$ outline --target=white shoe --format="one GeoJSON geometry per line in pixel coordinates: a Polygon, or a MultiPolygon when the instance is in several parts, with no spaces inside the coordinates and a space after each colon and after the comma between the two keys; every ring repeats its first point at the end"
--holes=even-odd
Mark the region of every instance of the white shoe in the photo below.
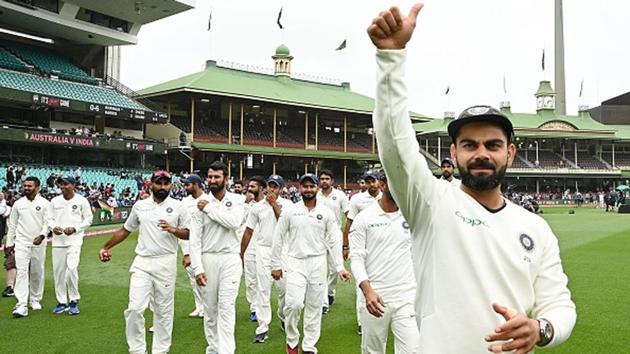
{"type": "Polygon", "coordinates": [[[28,310],[27,306],[16,306],[13,311],[12,314],[14,318],[19,318],[28,316],[28,310]]]}
{"type": "Polygon", "coordinates": [[[193,318],[197,317],[198,318],[202,318],[204,317],[204,313],[203,310],[199,309],[196,309],[188,315],[189,317],[193,318]]]}
{"type": "Polygon", "coordinates": [[[32,300],[31,305],[32,310],[37,311],[37,310],[41,310],[42,308],[41,304],[39,304],[41,303],[37,301],[33,301],[32,300]]]}
{"type": "Polygon", "coordinates": [[[151,334],[152,333],[154,332],[154,329],[152,325],[148,330],[151,334]]]}

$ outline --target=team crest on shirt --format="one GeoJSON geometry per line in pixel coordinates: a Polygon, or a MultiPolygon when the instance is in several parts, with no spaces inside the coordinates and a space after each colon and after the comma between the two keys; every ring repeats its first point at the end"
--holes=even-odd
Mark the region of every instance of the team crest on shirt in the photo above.
{"type": "Polygon", "coordinates": [[[72,205],[72,209],[75,210],[79,207],[76,205],[72,205]]]}
{"type": "Polygon", "coordinates": [[[227,201],[225,205],[227,206],[225,207],[231,207],[232,206],[232,202],[231,201],[227,201]]]}
{"type": "Polygon", "coordinates": [[[322,220],[323,219],[323,215],[321,214],[317,214],[316,218],[318,219],[316,220],[322,220]]]}
{"type": "Polygon", "coordinates": [[[166,212],[170,214],[171,213],[173,212],[173,209],[170,207],[169,206],[166,210],[166,212]]]}
{"type": "Polygon", "coordinates": [[[338,197],[334,196],[333,195],[332,200],[336,200],[337,198],[338,197]]]}
{"type": "Polygon", "coordinates": [[[407,221],[403,221],[402,226],[405,230],[408,230],[410,227],[407,221]]]}
{"type": "Polygon", "coordinates": [[[35,210],[36,208],[36,211],[40,211],[41,210],[41,206],[36,206],[35,210]]]}
{"type": "Polygon", "coordinates": [[[533,239],[528,235],[526,234],[521,234],[519,237],[520,242],[522,246],[526,251],[530,252],[534,250],[535,246],[533,239]]]}

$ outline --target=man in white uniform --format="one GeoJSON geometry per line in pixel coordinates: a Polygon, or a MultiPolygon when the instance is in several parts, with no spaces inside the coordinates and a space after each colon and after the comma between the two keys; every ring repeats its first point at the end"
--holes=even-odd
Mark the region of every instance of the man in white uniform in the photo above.
{"type": "Polygon", "coordinates": [[[144,313],[151,300],[153,304],[153,333],[152,353],[168,353],[171,344],[174,307],[174,291],[176,278],[178,239],[187,239],[189,235],[188,227],[189,221],[187,210],[179,201],[169,197],[171,186],[171,175],[165,171],[156,171],[151,178],[152,197],[137,201],[125,223],[100,250],[99,259],[104,262],[110,261],[112,257],[111,248],[123,241],[133,232],[138,232],[138,241],[135,251],[136,255],[130,269],[129,305],[124,312],[126,324],[126,336],[130,353],[142,354],[147,352],[145,334],[145,322],[144,313]]]}
{"type": "MultiPolygon", "coordinates": [[[[257,285],[258,325],[254,342],[263,343],[267,340],[269,327],[272,317],[270,301],[273,279],[271,275],[271,258],[274,229],[282,211],[289,208],[293,203],[287,199],[279,197],[285,182],[280,175],[270,175],[266,182],[267,188],[267,196],[252,206],[247,220],[246,227],[241,246],[241,254],[245,253],[252,241],[252,234],[256,234],[253,241],[257,243],[256,248],[257,270],[257,285]]],[[[279,293],[278,308],[278,315],[281,321],[281,328],[284,328],[284,316],[285,282],[283,278],[276,282],[279,293]]],[[[250,181],[250,191],[252,187],[253,177],[250,181]]]]}
{"type": "Polygon", "coordinates": [[[190,239],[191,261],[195,273],[197,284],[203,287],[201,292],[204,306],[204,330],[207,342],[206,353],[234,354],[236,348],[234,336],[235,320],[236,322],[235,304],[238,293],[242,271],[242,264],[239,255],[241,237],[236,233],[243,220],[243,199],[239,196],[226,191],[227,167],[223,162],[215,161],[209,166],[207,184],[211,192],[198,202],[198,210],[191,216],[191,235],[190,239]]]}
{"type": "Polygon", "coordinates": [[[449,182],[455,187],[459,188],[461,184],[460,180],[454,177],[454,166],[453,162],[450,157],[446,157],[442,159],[440,169],[441,167],[442,174],[441,179],[449,182]]]}
{"type": "MultiPolygon", "coordinates": [[[[250,316],[250,321],[257,322],[257,270],[256,241],[241,256],[243,264],[243,268],[246,299],[249,304],[250,316]]],[[[252,176],[249,181],[247,193],[243,198],[243,220],[237,231],[238,237],[243,237],[246,229],[246,221],[252,206],[256,203],[264,198],[264,190],[267,186],[264,178],[260,176],[252,176]],[[251,181],[258,181],[253,187],[251,181]]],[[[242,181],[237,181],[234,186],[235,193],[240,189],[242,192],[242,181]]],[[[238,196],[243,196],[240,191],[238,196]]]]}
{"type": "Polygon", "coordinates": [[[43,296],[44,286],[44,270],[46,250],[46,244],[44,240],[49,231],[47,217],[49,201],[39,195],[40,187],[40,182],[38,178],[30,176],[25,178],[22,184],[25,195],[14,203],[9,219],[9,227],[6,246],[8,255],[14,253],[17,271],[14,291],[17,303],[12,313],[15,318],[28,316],[28,310],[27,305],[30,297],[30,305],[33,310],[41,310],[40,302],[43,296]]]}
{"type": "Polygon", "coordinates": [[[416,323],[414,305],[416,288],[411,255],[411,241],[409,227],[389,191],[384,173],[380,177],[380,188],[382,192],[382,198],[364,210],[354,219],[350,233],[350,257],[353,276],[365,296],[358,297],[361,304],[359,315],[363,330],[362,343],[362,354],[385,354],[390,326],[395,338],[395,354],[419,353],[419,335],[416,323]]]}
{"type": "Polygon", "coordinates": [[[452,140],[450,154],[455,160],[462,179],[461,188],[454,188],[450,183],[434,178],[424,157],[418,153],[419,147],[409,116],[404,79],[405,48],[414,30],[421,4],[416,4],[405,17],[396,6],[380,13],[368,28],[368,34],[377,48],[377,90],[373,123],[379,146],[379,156],[389,179],[389,187],[403,215],[410,225],[412,234],[414,265],[417,282],[416,315],[420,332],[421,353],[443,353],[530,352],[536,346],[552,346],[564,342],[571,334],[576,318],[575,307],[567,287],[568,280],[562,269],[557,238],[543,219],[504,199],[501,194],[501,182],[516,153],[512,123],[498,110],[488,106],[474,106],[467,109],[448,125],[448,132],[452,140]]]}
{"type": "Polygon", "coordinates": [[[298,354],[299,331],[298,324],[301,312],[304,308],[302,354],[317,354],[316,344],[320,336],[322,311],[320,311],[321,299],[325,294],[327,253],[332,257],[334,268],[342,280],[346,281],[350,280],[350,274],[344,269],[341,251],[341,238],[339,226],[331,210],[316,199],[318,178],[312,174],[305,174],[299,178],[302,201],[283,211],[274,232],[271,261],[272,267],[272,277],[277,280],[286,276],[286,300],[285,309],[287,354],[298,354]],[[287,251],[283,262],[282,250],[286,245],[287,251]]]}
{"type": "MultiPolygon", "coordinates": [[[[348,198],[344,192],[338,189],[334,188],[334,178],[333,173],[329,170],[325,169],[320,171],[318,175],[320,188],[317,194],[317,200],[332,211],[341,230],[343,219],[347,214],[349,206],[348,203],[348,198]]],[[[330,306],[334,303],[334,297],[336,293],[337,273],[334,267],[334,260],[329,255],[328,262],[327,293],[324,295],[322,313],[327,314],[330,306]]]]}
{"type": "Polygon", "coordinates": [[[80,311],[78,305],[80,297],[78,285],[79,281],[78,269],[84,232],[92,223],[93,217],[91,207],[86,198],[75,193],[76,179],[72,175],[59,178],[59,184],[63,194],[52,199],[48,210],[48,224],[53,233],[52,248],[53,275],[57,305],[53,311],[54,314],[61,314],[67,311],[71,315],[78,315],[80,311]]]}
{"type": "MultiPolygon", "coordinates": [[[[203,305],[200,290],[195,279],[195,272],[191,265],[189,240],[180,240],[179,241],[183,256],[183,264],[189,277],[190,283],[194,298],[195,308],[189,315],[189,317],[204,318],[203,305]]],[[[189,174],[182,182],[187,193],[186,197],[182,199],[182,203],[186,208],[189,216],[197,210],[197,204],[201,197],[205,195],[205,194],[202,188],[203,182],[202,178],[196,174],[189,174]]]]}

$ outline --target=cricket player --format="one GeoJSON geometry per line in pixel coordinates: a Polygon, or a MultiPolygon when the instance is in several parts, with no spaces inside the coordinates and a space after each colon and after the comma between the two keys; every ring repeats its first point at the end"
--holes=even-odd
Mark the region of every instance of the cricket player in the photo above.
{"type": "Polygon", "coordinates": [[[243,199],[239,196],[226,191],[227,167],[223,162],[215,161],[209,166],[207,183],[210,193],[198,202],[198,210],[191,216],[191,236],[190,240],[191,260],[198,285],[202,286],[202,296],[204,308],[204,330],[207,342],[206,353],[234,354],[236,348],[234,336],[235,320],[236,322],[235,304],[240,284],[240,279],[243,271],[241,260],[239,256],[241,237],[236,233],[243,220],[243,199]]]}
{"type": "Polygon", "coordinates": [[[502,352],[529,353],[536,346],[555,346],[567,340],[575,324],[576,312],[567,285],[568,280],[562,268],[557,239],[548,225],[542,218],[506,200],[501,194],[501,181],[516,155],[513,127],[509,119],[497,109],[489,106],[474,106],[466,109],[447,126],[452,142],[450,150],[462,178],[461,188],[454,188],[450,183],[434,178],[424,157],[418,153],[419,146],[409,118],[404,72],[407,45],[413,32],[422,4],[415,4],[406,17],[396,6],[381,12],[368,28],[368,33],[377,50],[377,92],[373,120],[376,137],[379,142],[379,156],[387,175],[392,195],[410,226],[412,235],[412,253],[418,288],[416,300],[416,316],[420,333],[420,351],[424,353],[473,353],[502,352]]]}
{"type": "Polygon", "coordinates": [[[350,233],[350,257],[353,276],[364,296],[358,297],[361,304],[359,315],[362,326],[362,354],[385,354],[389,328],[394,333],[395,354],[419,353],[419,332],[416,324],[414,307],[416,288],[411,255],[411,241],[409,227],[389,191],[385,174],[381,174],[379,181],[382,198],[365,209],[354,219],[350,233]]]}
{"type": "Polygon", "coordinates": [[[53,233],[52,248],[53,275],[57,305],[53,311],[54,314],[61,314],[67,311],[71,315],[78,315],[80,311],[78,305],[80,299],[79,288],[79,278],[78,269],[83,241],[84,231],[92,224],[93,218],[91,207],[87,199],[75,192],[76,180],[73,176],[63,176],[58,181],[63,195],[52,198],[48,212],[48,224],[53,233]]]}
{"type": "Polygon", "coordinates": [[[37,177],[29,176],[24,181],[22,185],[25,195],[15,202],[10,215],[6,246],[9,255],[14,253],[17,272],[16,277],[14,291],[17,302],[12,313],[15,318],[28,316],[28,310],[27,305],[30,298],[31,310],[42,310],[40,302],[43,296],[44,286],[44,275],[46,248],[45,237],[49,233],[47,212],[50,202],[40,195],[40,182],[37,177]]]}
{"type": "MultiPolygon", "coordinates": [[[[241,255],[243,266],[246,299],[249,304],[250,316],[250,321],[257,322],[257,276],[256,272],[257,268],[256,247],[255,241],[251,247],[247,248],[246,252],[241,255]]],[[[266,183],[264,178],[260,176],[253,176],[250,180],[246,194],[243,198],[243,221],[237,231],[237,236],[242,237],[246,230],[246,221],[252,206],[256,203],[264,198],[266,183]],[[252,178],[255,178],[259,183],[252,187],[251,184],[252,178]],[[252,193],[255,189],[256,193],[252,193]]]]}
{"type": "MultiPolygon", "coordinates": [[[[264,343],[268,338],[269,325],[272,318],[270,299],[273,280],[271,276],[271,259],[274,230],[282,211],[291,207],[293,203],[287,199],[280,197],[285,182],[280,175],[272,175],[266,180],[267,190],[267,196],[252,206],[247,220],[246,227],[241,246],[241,254],[244,254],[253,241],[257,243],[256,248],[257,272],[257,284],[258,326],[255,333],[254,343],[264,343]],[[252,233],[256,235],[252,241],[252,233]]],[[[281,328],[284,328],[284,321],[285,289],[286,285],[283,278],[275,282],[279,291],[278,310],[278,316],[281,322],[281,328]]],[[[253,177],[250,181],[250,191],[252,186],[253,177]]]]}
{"type": "MultiPolygon", "coordinates": [[[[183,256],[183,264],[189,277],[195,305],[195,309],[189,314],[189,317],[198,318],[203,318],[204,316],[202,299],[199,287],[196,282],[195,277],[195,272],[191,265],[189,240],[180,240],[179,241],[183,256]]],[[[197,209],[197,204],[201,197],[206,195],[202,188],[203,184],[203,180],[198,174],[189,174],[182,182],[186,191],[187,195],[182,201],[183,206],[186,207],[189,216],[193,214],[197,209]]]]}
{"type": "Polygon", "coordinates": [[[112,257],[111,249],[124,240],[133,232],[138,232],[138,241],[135,250],[136,255],[130,268],[129,304],[124,313],[126,324],[126,336],[130,354],[142,354],[147,352],[145,336],[145,322],[144,313],[151,300],[153,304],[153,333],[152,353],[168,353],[171,344],[174,308],[174,291],[176,278],[178,239],[186,240],[189,236],[189,217],[185,206],[180,202],[170,197],[171,181],[170,172],[159,170],[151,176],[151,197],[136,201],[125,223],[100,250],[99,259],[104,262],[110,261],[112,257]]]}
{"type": "MultiPolygon", "coordinates": [[[[340,228],[342,227],[343,219],[348,213],[348,198],[344,192],[338,189],[334,188],[334,178],[333,173],[329,170],[321,170],[318,175],[320,188],[317,194],[317,198],[319,202],[329,208],[333,213],[340,228]]],[[[334,268],[334,261],[330,256],[328,260],[327,293],[324,295],[322,313],[327,314],[330,306],[334,303],[334,299],[336,292],[337,272],[334,268]]]]}
{"type": "Polygon", "coordinates": [[[334,268],[342,280],[346,281],[350,280],[350,273],[344,269],[341,251],[341,233],[333,212],[316,199],[318,179],[315,174],[305,174],[299,178],[302,201],[283,211],[274,232],[271,261],[272,267],[272,277],[277,280],[286,276],[286,302],[284,310],[286,318],[286,341],[288,354],[297,354],[299,337],[298,323],[301,312],[304,308],[302,353],[317,353],[316,344],[320,337],[322,313],[320,309],[322,296],[325,296],[327,279],[326,275],[327,253],[332,257],[334,268]],[[286,244],[287,250],[283,263],[282,249],[286,244]]]}
{"type": "Polygon", "coordinates": [[[458,187],[458,189],[461,185],[461,181],[458,179],[454,177],[454,166],[453,162],[450,157],[446,157],[442,159],[440,169],[441,167],[442,174],[441,179],[442,179],[451,183],[454,187],[458,187]]]}

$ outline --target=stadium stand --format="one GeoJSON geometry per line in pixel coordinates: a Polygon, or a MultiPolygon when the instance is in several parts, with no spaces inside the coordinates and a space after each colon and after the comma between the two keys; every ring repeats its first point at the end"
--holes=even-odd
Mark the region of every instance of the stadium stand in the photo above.
{"type": "Polygon", "coordinates": [[[590,154],[588,151],[578,151],[578,155],[577,164],[579,168],[586,169],[608,169],[611,167],[606,164],[590,154]]]}
{"type": "MultiPolygon", "coordinates": [[[[615,155],[615,166],[619,166],[626,167],[630,166],[630,153],[626,152],[616,152],[615,155]]],[[[603,152],[602,155],[603,160],[612,165],[612,161],[613,161],[611,152],[603,152]]]]}
{"type": "Polygon", "coordinates": [[[7,51],[4,48],[0,47],[0,67],[12,70],[27,72],[31,71],[31,67],[30,67],[12,55],[7,51]]]}

